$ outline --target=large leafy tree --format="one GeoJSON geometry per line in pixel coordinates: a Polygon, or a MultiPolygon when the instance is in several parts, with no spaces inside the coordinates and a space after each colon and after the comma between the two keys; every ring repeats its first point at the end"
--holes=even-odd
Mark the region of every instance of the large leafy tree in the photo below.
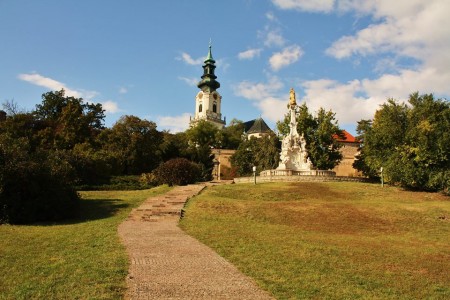
{"type": "Polygon", "coordinates": [[[163,162],[176,158],[189,158],[188,150],[189,146],[188,140],[185,132],[180,132],[175,134],[165,131],[162,132],[163,140],[160,146],[162,158],[163,162]]]}
{"type": "Polygon", "coordinates": [[[222,140],[221,139],[221,134],[219,128],[213,124],[205,120],[200,120],[193,126],[186,130],[186,135],[189,142],[197,146],[207,146],[215,148],[220,148],[222,140]]]}
{"type": "Polygon", "coordinates": [[[237,173],[241,176],[253,174],[252,173],[253,166],[256,166],[258,172],[265,170],[273,169],[277,167],[279,163],[280,149],[280,143],[278,138],[274,133],[260,138],[252,137],[250,139],[242,141],[237,150],[231,157],[231,164],[237,168],[237,173]]]}
{"type": "MultiPolygon", "coordinates": [[[[335,137],[339,137],[343,138],[343,134],[334,115],[336,114],[331,111],[327,111],[321,107],[315,116],[310,113],[308,108],[304,102],[302,105],[298,107],[296,115],[297,121],[297,130],[299,134],[304,136],[306,143],[306,149],[308,153],[308,157],[315,168],[318,169],[326,170],[334,168],[339,163],[342,158],[341,150],[339,150],[341,146],[335,137]]],[[[277,121],[277,128],[279,133],[283,136],[287,135],[289,131],[290,114],[288,112],[282,121],[277,121]]]]}
{"type": "Polygon", "coordinates": [[[203,180],[210,180],[213,167],[213,157],[211,149],[214,148],[222,148],[222,134],[218,128],[213,124],[204,120],[200,120],[196,125],[191,127],[185,132],[188,143],[188,148],[187,155],[190,160],[199,164],[201,168],[203,180]]]}
{"type": "Polygon", "coordinates": [[[158,166],[161,161],[161,151],[160,146],[163,141],[163,134],[157,130],[156,124],[151,121],[141,119],[135,116],[125,115],[116,122],[111,129],[104,129],[99,138],[103,149],[109,151],[116,159],[117,166],[120,170],[122,174],[139,174],[151,171],[158,166]]]}
{"type": "Polygon", "coordinates": [[[362,128],[363,144],[361,151],[361,165],[372,173],[383,167],[386,179],[393,183],[397,183],[409,188],[435,190],[448,190],[450,183],[450,105],[448,101],[440,99],[435,100],[432,94],[419,95],[419,93],[412,93],[409,98],[409,105],[401,104],[391,98],[376,111],[372,124],[362,128]]]}
{"type": "Polygon", "coordinates": [[[354,168],[360,171],[366,176],[370,178],[374,179],[379,177],[379,173],[375,168],[371,168],[368,164],[368,148],[364,147],[367,141],[367,136],[369,136],[372,128],[372,120],[361,120],[358,121],[356,130],[358,135],[356,137],[360,142],[360,146],[359,151],[353,164],[354,168]]]}
{"type": "Polygon", "coordinates": [[[237,149],[242,141],[242,138],[245,128],[244,124],[241,120],[233,119],[229,124],[228,126],[224,128],[221,132],[222,136],[221,140],[222,148],[225,149],[237,149]]]}
{"type": "Polygon", "coordinates": [[[57,149],[71,149],[77,144],[86,142],[93,143],[96,137],[104,127],[103,126],[105,116],[101,104],[85,103],[82,98],[77,98],[65,95],[65,90],[48,92],[42,95],[42,103],[37,105],[33,113],[42,124],[43,129],[39,133],[40,138],[45,146],[57,149]]]}
{"type": "Polygon", "coordinates": [[[78,208],[79,198],[72,186],[75,178],[74,171],[61,151],[36,149],[31,143],[27,136],[19,137],[3,130],[6,121],[0,123],[0,223],[27,223],[39,221],[59,220],[75,216],[78,208]]]}

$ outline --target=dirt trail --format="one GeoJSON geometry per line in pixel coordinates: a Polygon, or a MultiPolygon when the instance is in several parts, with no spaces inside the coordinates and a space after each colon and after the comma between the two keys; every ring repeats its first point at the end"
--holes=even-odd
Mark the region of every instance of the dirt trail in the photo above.
{"type": "Polygon", "coordinates": [[[128,251],[131,263],[127,280],[128,289],[125,299],[273,299],[269,294],[257,287],[253,280],[243,274],[235,267],[208,247],[188,235],[178,227],[179,216],[186,201],[200,192],[206,185],[190,185],[176,188],[165,194],[147,199],[139,208],[133,210],[128,219],[119,226],[119,234],[128,251]]]}

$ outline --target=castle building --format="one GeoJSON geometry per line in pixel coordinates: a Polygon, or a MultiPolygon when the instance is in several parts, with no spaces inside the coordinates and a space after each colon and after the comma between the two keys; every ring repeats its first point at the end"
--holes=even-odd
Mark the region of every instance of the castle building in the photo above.
{"type": "Polygon", "coordinates": [[[245,136],[249,139],[252,137],[260,138],[264,136],[270,135],[273,132],[263,119],[260,116],[260,118],[245,122],[244,124],[244,128],[245,132],[244,131],[245,136]]]}
{"type": "Polygon", "coordinates": [[[203,75],[201,76],[201,80],[197,85],[200,90],[196,96],[196,101],[195,116],[190,122],[190,127],[195,126],[198,121],[205,120],[215,125],[221,130],[226,124],[225,118],[222,120],[221,107],[222,96],[217,91],[220,85],[215,74],[215,61],[213,58],[211,48],[211,44],[210,42],[208,54],[204,62],[203,69],[203,75]]]}
{"type": "Polygon", "coordinates": [[[341,162],[333,170],[337,176],[360,177],[362,176],[362,173],[354,168],[353,164],[359,152],[360,141],[359,141],[353,136],[345,130],[343,130],[344,136],[346,138],[341,138],[336,136],[334,137],[342,146],[340,150],[343,156],[341,162]]]}

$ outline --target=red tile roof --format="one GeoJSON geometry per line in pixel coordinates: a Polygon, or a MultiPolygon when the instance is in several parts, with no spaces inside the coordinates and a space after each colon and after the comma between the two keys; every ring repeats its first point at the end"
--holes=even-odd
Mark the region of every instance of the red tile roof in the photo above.
{"type": "Polygon", "coordinates": [[[343,139],[335,135],[334,136],[335,139],[337,139],[337,141],[342,142],[358,143],[358,140],[353,136],[345,130],[342,130],[343,134],[344,134],[345,138],[343,139]]]}

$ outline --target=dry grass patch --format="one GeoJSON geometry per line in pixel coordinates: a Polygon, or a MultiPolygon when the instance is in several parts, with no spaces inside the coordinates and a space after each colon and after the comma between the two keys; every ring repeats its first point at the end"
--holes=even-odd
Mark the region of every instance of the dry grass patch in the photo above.
{"type": "Polygon", "coordinates": [[[151,190],[135,191],[99,191],[81,192],[82,198],[81,208],[82,212],[80,218],[64,223],[54,223],[36,224],[28,226],[14,226],[4,225],[0,226],[0,299],[122,299],[126,288],[125,277],[128,271],[128,258],[124,247],[121,243],[117,231],[117,227],[127,216],[132,208],[137,206],[149,197],[170,190],[166,185],[151,190]]]}
{"type": "Polygon", "coordinates": [[[211,247],[236,265],[279,299],[298,298],[308,299],[313,298],[351,299],[364,298],[387,299],[450,299],[450,240],[450,199],[440,194],[405,191],[391,187],[381,188],[377,185],[354,183],[272,183],[256,185],[233,185],[210,188],[197,197],[190,200],[186,215],[181,224],[182,228],[211,247]]]}

